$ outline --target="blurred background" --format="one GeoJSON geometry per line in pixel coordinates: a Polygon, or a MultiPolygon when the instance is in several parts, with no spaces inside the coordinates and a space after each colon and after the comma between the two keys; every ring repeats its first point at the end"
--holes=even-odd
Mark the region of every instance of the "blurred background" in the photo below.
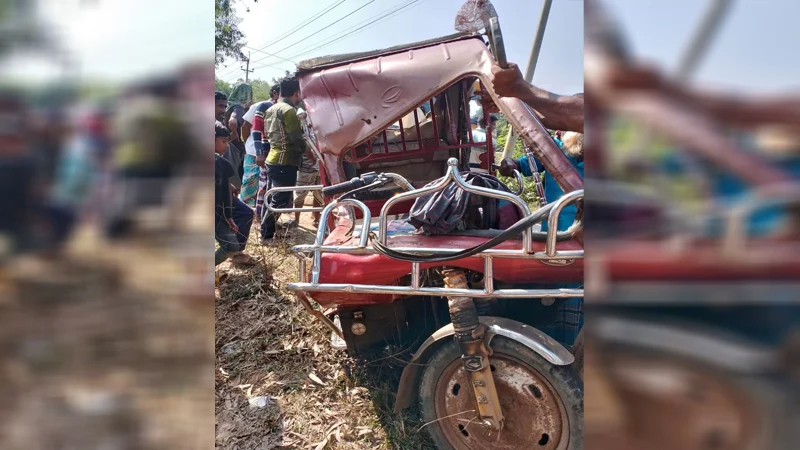
{"type": "Polygon", "coordinates": [[[790,55],[800,35],[791,18],[799,12],[797,2],[776,0],[768,2],[714,0],[659,2],[621,0],[586,0],[584,63],[587,142],[586,162],[587,234],[585,412],[588,449],[785,449],[798,447],[798,350],[800,250],[798,218],[800,163],[800,65],[790,55]]]}
{"type": "Polygon", "coordinates": [[[212,3],[187,0],[122,2],[105,0],[0,0],[0,205],[0,403],[0,449],[87,449],[210,448],[213,441],[213,281],[210,255],[212,251],[211,166],[210,126],[213,115],[212,3]]]}

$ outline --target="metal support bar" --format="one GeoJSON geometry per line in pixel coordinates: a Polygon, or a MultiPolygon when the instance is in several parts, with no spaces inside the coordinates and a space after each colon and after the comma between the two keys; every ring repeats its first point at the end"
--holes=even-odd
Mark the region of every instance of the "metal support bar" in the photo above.
{"type": "MultiPolygon", "coordinates": [[[[561,260],[582,259],[584,256],[584,250],[567,250],[557,251],[555,255],[549,256],[544,252],[527,253],[522,250],[490,249],[470,257],[470,258],[493,257],[497,258],[518,259],[547,260],[561,260]]],[[[295,253],[310,253],[317,249],[325,253],[331,253],[357,255],[367,255],[380,254],[371,247],[362,248],[354,246],[337,246],[333,245],[325,246],[326,245],[318,246],[314,244],[305,244],[292,247],[295,253]]],[[[394,247],[393,250],[405,253],[414,253],[430,255],[449,255],[466,250],[461,248],[435,248],[413,247],[394,247]]],[[[559,232],[557,236],[565,236],[572,233],[568,231],[566,232],[559,232]]]]}
{"type": "MultiPolygon", "coordinates": [[[[362,211],[364,223],[368,226],[371,221],[371,214],[368,207],[364,203],[354,199],[335,200],[327,205],[322,211],[320,219],[321,224],[327,223],[329,215],[336,207],[348,205],[358,207],[362,211]]],[[[324,240],[327,227],[321,226],[317,229],[316,241],[313,252],[312,271],[312,283],[315,285],[319,284],[321,259],[321,252],[319,248],[324,240]]],[[[369,233],[362,233],[359,243],[359,248],[366,248],[368,241],[369,233]]]]}
{"type": "MultiPolygon", "coordinates": [[[[274,187],[266,192],[264,198],[266,199],[276,192],[285,192],[308,191],[308,192],[317,191],[321,192],[324,186],[320,185],[312,185],[308,186],[298,186],[274,187]]],[[[323,211],[323,207],[283,208],[272,208],[269,201],[265,201],[265,205],[270,212],[277,213],[313,212],[319,212],[323,211]]]]}
{"type": "Polygon", "coordinates": [[[489,294],[494,294],[493,265],[493,259],[491,256],[487,256],[484,261],[484,291],[489,294]]]}
{"type": "Polygon", "coordinates": [[[558,224],[558,221],[561,211],[568,205],[584,198],[584,190],[578,190],[566,194],[557,200],[553,205],[548,217],[548,227],[545,253],[549,256],[556,256],[556,248],[558,224]]]}
{"type": "Polygon", "coordinates": [[[485,289],[456,289],[432,287],[421,287],[414,289],[409,286],[381,285],[361,285],[334,283],[289,283],[287,287],[293,291],[316,292],[324,292],[356,294],[379,294],[413,296],[465,296],[481,298],[493,298],[497,297],[508,298],[563,298],[584,297],[584,289],[503,289],[495,290],[491,293],[486,292],[485,289]]]}
{"type": "Polygon", "coordinates": [[[420,289],[420,264],[415,262],[416,263],[412,263],[411,281],[411,285],[412,289],[420,289]]]}

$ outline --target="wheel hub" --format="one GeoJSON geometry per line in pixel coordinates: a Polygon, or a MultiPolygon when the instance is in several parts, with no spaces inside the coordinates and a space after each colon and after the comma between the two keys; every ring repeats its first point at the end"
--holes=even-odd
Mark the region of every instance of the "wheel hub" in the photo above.
{"type": "Polygon", "coordinates": [[[476,411],[475,401],[469,384],[470,380],[460,361],[455,361],[447,367],[437,383],[435,407],[444,434],[455,450],[483,450],[488,448],[500,450],[557,450],[566,448],[568,443],[568,423],[563,405],[552,387],[538,371],[513,357],[496,353],[491,359],[492,372],[505,420],[503,428],[499,432],[494,431],[481,420],[476,411]]]}

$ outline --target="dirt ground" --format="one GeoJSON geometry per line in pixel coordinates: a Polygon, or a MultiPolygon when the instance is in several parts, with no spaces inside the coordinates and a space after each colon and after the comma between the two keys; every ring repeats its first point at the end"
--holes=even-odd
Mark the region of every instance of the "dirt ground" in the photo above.
{"type": "Polygon", "coordinates": [[[131,242],[125,245],[91,247],[57,260],[41,257],[21,258],[5,266],[0,284],[5,289],[0,296],[0,409],[0,448],[26,450],[59,448],[174,449],[210,448],[212,415],[211,404],[211,372],[213,368],[213,328],[209,298],[176,295],[174,275],[181,265],[162,246],[139,242],[131,242]],[[163,276],[145,279],[143,275],[157,273],[163,276]]]}
{"type": "Polygon", "coordinates": [[[254,268],[233,268],[227,262],[220,266],[224,278],[217,290],[216,315],[216,444],[218,449],[251,450],[285,449],[344,450],[384,449],[423,450],[433,449],[414,409],[397,416],[392,411],[401,371],[411,355],[400,350],[369,361],[356,361],[348,357],[345,351],[333,350],[330,344],[330,332],[308,314],[284,286],[297,278],[297,261],[290,251],[291,245],[314,241],[310,214],[304,214],[299,227],[291,230],[279,246],[268,248],[259,245],[257,225],[253,227],[247,252],[263,261],[254,268]]]}

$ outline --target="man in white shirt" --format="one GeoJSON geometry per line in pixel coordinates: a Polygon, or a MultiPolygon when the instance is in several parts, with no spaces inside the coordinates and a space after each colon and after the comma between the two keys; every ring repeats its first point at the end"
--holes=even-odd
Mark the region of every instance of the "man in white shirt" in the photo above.
{"type": "MultiPolygon", "coordinates": [[[[472,147],[470,153],[470,159],[469,163],[470,171],[482,173],[488,173],[481,160],[482,155],[486,154],[486,147],[472,147]]],[[[473,143],[483,143],[487,142],[487,126],[485,119],[482,114],[478,120],[478,127],[472,130],[473,143]]],[[[498,119],[490,114],[490,120],[492,124],[492,129],[494,132],[494,125],[498,119]]],[[[494,136],[492,136],[492,141],[495,152],[498,151],[497,142],[494,136]]],[[[490,159],[490,164],[494,164],[494,155],[487,155],[490,159]]]]}

